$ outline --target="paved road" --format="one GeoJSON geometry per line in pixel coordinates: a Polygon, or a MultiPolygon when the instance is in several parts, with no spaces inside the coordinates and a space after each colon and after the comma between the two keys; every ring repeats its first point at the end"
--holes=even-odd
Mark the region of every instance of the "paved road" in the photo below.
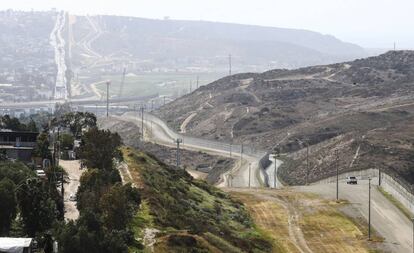
{"type": "MultiPolygon", "coordinates": [[[[386,245],[394,252],[402,253],[407,252],[413,252],[412,245],[412,222],[397,208],[377,190],[378,178],[373,179],[371,210],[371,218],[373,227],[381,236],[385,238],[386,245]]],[[[340,182],[340,186],[339,195],[340,199],[348,200],[359,212],[368,221],[368,180],[359,180],[358,185],[348,185],[343,181],[340,182]]],[[[294,187],[300,191],[316,193],[324,197],[331,199],[336,199],[336,186],[335,182],[330,184],[319,184],[307,186],[294,187]]]]}
{"type": "MultiPolygon", "coordinates": [[[[258,187],[262,186],[264,180],[264,176],[259,168],[258,163],[263,152],[256,151],[245,147],[242,155],[240,152],[241,147],[237,145],[231,145],[226,143],[222,143],[191,137],[181,135],[168,128],[168,126],[159,119],[151,115],[145,114],[144,119],[145,137],[149,140],[166,146],[175,147],[175,139],[179,138],[183,139],[182,148],[192,150],[203,151],[210,154],[228,157],[230,156],[230,150],[232,150],[232,157],[237,159],[238,161],[235,168],[226,174],[222,175],[222,179],[218,186],[225,187],[230,185],[234,187],[248,187],[249,183],[249,167],[251,168],[250,173],[250,185],[253,187],[258,187]]],[[[141,128],[141,118],[136,112],[129,112],[117,118],[121,120],[133,122],[141,128]]]]}

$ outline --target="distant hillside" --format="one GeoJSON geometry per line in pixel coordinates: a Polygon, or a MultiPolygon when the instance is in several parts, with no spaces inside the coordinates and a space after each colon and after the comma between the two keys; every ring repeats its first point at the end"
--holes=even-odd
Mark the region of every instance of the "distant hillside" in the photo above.
{"type": "Polygon", "coordinates": [[[112,57],[129,55],[139,61],[144,61],[148,63],[158,63],[158,67],[204,67],[227,70],[229,53],[233,55],[234,68],[240,71],[267,69],[271,67],[283,67],[290,68],[335,62],[352,59],[366,55],[364,50],[359,46],[343,42],[331,36],[304,30],[278,28],[199,21],[159,20],[112,16],[95,16],[93,17],[77,17],[73,27],[74,38],[76,42],[84,40],[92,31],[97,31],[97,35],[92,41],[89,46],[99,54],[112,57]]]}
{"type": "Polygon", "coordinates": [[[309,142],[311,149],[311,162],[310,181],[334,174],[332,149],[340,149],[341,170],[353,170],[374,167],[383,169],[397,175],[414,184],[414,171],[410,169],[414,164],[412,156],[414,135],[412,130],[414,125],[414,51],[393,51],[382,55],[338,64],[311,67],[293,70],[274,70],[259,74],[240,74],[224,78],[199,89],[163,107],[158,113],[173,127],[178,130],[184,120],[191,116],[186,129],[188,134],[214,139],[246,143],[271,150],[276,144],[280,143],[279,148],[290,157],[281,172],[284,180],[292,184],[304,183],[305,177],[304,145],[297,141],[309,142]]]}

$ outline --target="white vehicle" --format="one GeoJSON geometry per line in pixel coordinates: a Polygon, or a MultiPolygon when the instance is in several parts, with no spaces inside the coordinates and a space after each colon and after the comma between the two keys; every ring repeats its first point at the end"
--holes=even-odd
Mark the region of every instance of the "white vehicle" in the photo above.
{"type": "Polygon", "coordinates": [[[347,177],[346,182],[348,184],[357,184],[357,178],[354,176],[349,176],[351,177],[347,177]]]}
{"type": "Polygon", "coordinates": [[[46,175],[44,171],[45,170],[37,169],[36,172],[37,177],[44,179],[46,179],[47,176],[46,175]]]}
{"type": "Polygon", "coordinates": [[[76,201],[76,195],[72,194],[70,194],[69,199],[71,201],[76,201]]]}

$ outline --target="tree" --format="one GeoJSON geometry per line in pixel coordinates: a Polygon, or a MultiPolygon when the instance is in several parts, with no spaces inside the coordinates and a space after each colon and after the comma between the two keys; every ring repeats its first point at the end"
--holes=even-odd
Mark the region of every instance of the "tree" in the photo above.
{"type": "Polygon", "coordinates": [[[13,131],[24,131],[26,127],[22,124],[20,122],[17,118],[11,117],[8,115],[4,115],[6,116],[1,117],[0,124],[0,128],[9,129],[13,131]]]}
{"type": "Polygon", "coordinates": [[[30,177],[34,177],[34,172],[30,170],[27,166],[20,162],[16,162],[4,161],[5,162],[0,162],[0,180],[7,178],[13,181],[15,185],[21,184],[23,182],[30,177]]]}
{"type": "Polygon", "coordinates": [[[59,138],[60,144],[61,149],[68,150],[72,150],[73,148],[74,143],[74,139],[72,135],[66,133],[62,133],[59,138]]]}
{"type": "Polygon", "coordinates": [[[36,146],[34,151],[35,155],[43,159],[50,159],[51,157],[51,153],[49,149],[50,144],[49,142],[48,135],[45,133],[41,133],[37,138],[36,146]]]}
{"type": "Polygon", "coordinates": [[[32,132],[38,132],[38,129],[35,122],[31,117],[30,120],[26,127],[26,130],[32,132]]]}
{"type": "Polygon", "coordinates": [[[48,186],[46,183],[36,178],[27,180],[17,191],[17,196],[19,207],[20,213],[24,226],[25,231],[29,236],[34,237],[37,233],[41,233],[51,229],[56,220],[58,214],[55,201],[50,197],[48,186]]]}
{"type": "Polygon", "coordinates": [[[79,154],[88,168],[96,168],[109,171],[113,169],[113,159],[122,157],[120,153],[119,148],[122,144],[121,137],[116,133],[112,133],[108,130],[100,130],[95,127],[87,131],[82,138],[81,145],[79,149],[79,154]]]}
{"type": "Polygon", "coordinates": [[[11,224],[16,216],[16,207],[17,205],[15,195],[15,184],[9,178],[5,178],[0,181],[0,236],[7,236],[10,230],[11,224]]]}
{"type": "Polygon", "coordinates": [[[120,182],[111,187],[109,191],[103,195],[100,201],[100,204],[102,212],[102,219],[105,226],[108,230],[124,230],[132,219],[135,209],[139,204],[138,200],[140,195],[136,192],[136,196],[133,196],[132,189],[130,184],[122,186],[120,182]]]}
{"type": "Polygon", "coordinates": [[[95,115],[91,113],[87,112],[69,112],[53,119],[52,121],[52,125],[55,126],[61,126],[68,127],[75,138],[80,137],[83,131],[97,126],[96,125],[97,120],[95,115]]]}
{"type": "Polygon", "coordinates": [[[118,170],[112,170],[110,171],[94,169],[90,169],[83,173],[80,179],[80,185],[78,189],[77,196],[77,206],[81,213],[85,210],[91,210],[95,212],[101,212],[99,202],[103,194],[108,191],[111,185],[122,181],[121,180],[118,170]]]}

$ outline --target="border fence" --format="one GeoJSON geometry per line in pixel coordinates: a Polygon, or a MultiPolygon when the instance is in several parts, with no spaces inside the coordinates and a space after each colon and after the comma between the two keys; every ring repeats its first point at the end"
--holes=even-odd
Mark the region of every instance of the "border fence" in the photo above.
{"type": "MultiPolygon", "coordinates": [[[[370,178],[378,178],[378,183],[384,190],[390,194],[402,204],[406,208],[414,215],[414,196],[413,185],[408,183],[387,171],[371,168],[366,170],[348,171],[339,175],[339,179],[341,180],[345,179],[350,176],[354,176],[362,180],[370,178]]],[[[336,175],[319,181],[317,182],[321,183],[336,183],[336,175]]]]}
{"type": "MultiPolygon", "coordinates": [[[[218,150],[229,153],[238,154],[244,154],[256,158],[258,162],[257,165],[259,170],[262,174],[264,178],[264,182],[260,177],[260,173],[258,176],[258,181],[262,183],[264,187],[269,187],[269,176],[266,171],[266,169],[270,163],[269,157],[269,153],[265,151],[261,150],[242,144],[232,144],[224,142],[211,140],[207,140],[185,135],[180,134],[170,129],[168,125],[164,121],[152,114],[145,112],[144,115],[144,119],[152,122],[162,127],[171,138],[172,143],[177,139],[182,139],[184,145],[191,146],[202,146],[208,149],[214,150],[218,150]]],[[[233,187],[247,187],[248,184],[244,185],[236,185],[233,187]]]]}

